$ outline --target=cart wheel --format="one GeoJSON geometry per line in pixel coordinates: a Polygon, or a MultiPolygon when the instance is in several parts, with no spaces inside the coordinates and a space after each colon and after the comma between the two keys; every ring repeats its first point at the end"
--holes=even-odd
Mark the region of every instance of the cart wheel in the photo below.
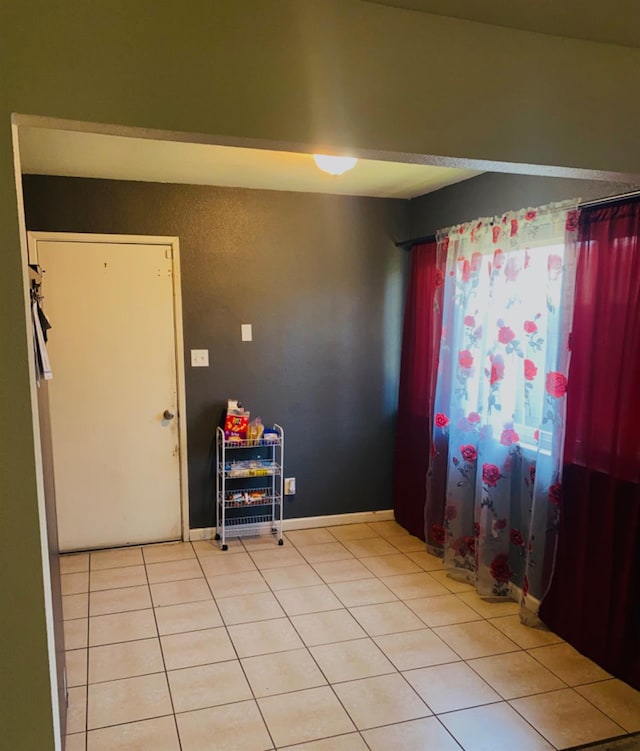
{"type": "Polygon", "coordinates": [[[282,538],[281,537],[278,541],[278,545],[281,546],[283,545],[283,541],[284,542],[282,538]]]}
{"type": "Polygon", "coordinates": [[[224,551],[228,550],[228,546],[227,544],[223,544],[222,547],[222,551],[224,551]]]}
{"type": "Polygon", "coordinates": [[[219,541],[221,538],[220,534],[216,533],[215,538],[213,538],[217,541],[219,541]]]}

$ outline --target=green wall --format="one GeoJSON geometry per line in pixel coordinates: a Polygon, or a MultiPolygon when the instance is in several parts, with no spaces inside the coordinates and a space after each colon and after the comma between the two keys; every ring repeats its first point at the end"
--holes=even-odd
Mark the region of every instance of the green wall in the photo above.
{"type": "Polygon", "coordinates": [[[640,142],[636,136],[640,112],[640,50],[550,37],[393,9],[354,0],[164,0],[4,0],[0,5],[0,320],[0,410],[4,426],[0,443],[0,535],[2,598],[13,605],[2,612],[0,691],[0,727],[7,748],[46,751],[53,747],[46,653],[43,599],[18,233],[10,135],[11,112],[226,136],[383,151],[390,155],[407,153],[559,166],[640,174],[640,142]]]}

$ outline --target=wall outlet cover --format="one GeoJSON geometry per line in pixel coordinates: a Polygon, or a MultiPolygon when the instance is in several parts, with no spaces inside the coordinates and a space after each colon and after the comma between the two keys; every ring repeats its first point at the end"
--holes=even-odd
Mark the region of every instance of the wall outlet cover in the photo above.
{"type": "Polygon", "coordinates": [[[209,367],[209,349],[191,349],[191,367],[209,367]]]}
{"type": "Polygon", "coordinates": [[[241,324],[241,339],[243,342],[248,341],[252,341],[252,324],[241,324]]]}
{"type": "Polygon", "coordinates": [[[295,495],[296,491],[296,482],[295,478],[285,478],[284,483],[284,495],[295,495]]]}

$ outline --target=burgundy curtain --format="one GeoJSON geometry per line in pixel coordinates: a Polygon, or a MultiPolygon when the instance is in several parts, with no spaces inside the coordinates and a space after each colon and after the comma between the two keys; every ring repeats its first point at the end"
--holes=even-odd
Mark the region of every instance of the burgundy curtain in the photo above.
{"type": "Polygon", "coordinates": [[[575,308],[571,339],[572,358],[569,372],[562,513],[560,519],[558,553],[555,578],[540,611],[541,619],[563,638],[614,675],[640,689],[640,200],[602,208],[585,209],[581,214],[575,308]]]}
{"type": "Polygon", "coordinates": [[[394,481],[394,510],[396,520],[412,534],[424,539],[424,513],[426,493],[426,478],[430,448],[431,421],[440,333],[440,309],[434,306],[436,291],[442,284],[442,274],[437,265],[437,247],[435,241],[414,246],[411,251],[411,267],[406,296],[397,418],[394,481]]]}

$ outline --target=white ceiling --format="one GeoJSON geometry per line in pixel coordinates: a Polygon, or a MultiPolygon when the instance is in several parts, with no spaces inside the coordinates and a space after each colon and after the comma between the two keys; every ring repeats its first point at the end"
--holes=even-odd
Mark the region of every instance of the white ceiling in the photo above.
{"type": "Polygon", "coordinates": [[[20,126],[20,154],[23,173],[222,186],[409,199],[473,177],[481,173],[475,170],[361,159],[353,170],[338,177],[321,172],[315,165],[310,154],[170,141],[26,126],[20,126]]]}

